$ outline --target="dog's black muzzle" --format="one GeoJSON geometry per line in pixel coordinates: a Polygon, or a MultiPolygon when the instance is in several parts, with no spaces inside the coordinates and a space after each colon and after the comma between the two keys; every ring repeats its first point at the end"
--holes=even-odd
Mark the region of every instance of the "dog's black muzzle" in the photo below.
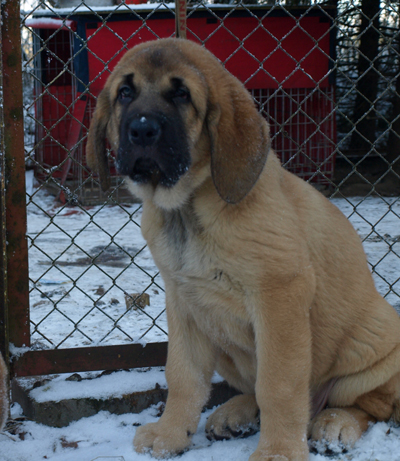
{"type": "Polygon", "coordinates": [[[190,166],[190,157],[187,143],[184,133],[183,123],[175,117],[170,118],[160,114],[147,114],[143,113],[124,118],[120,130],[120,144],[117,159],[117,169],[119,174],[128,176],[137,183],[151,183],[155,185],[160,184],[167,187],[173,187],[190,166]]]}
{"type": "Polygon", "coordinates": [[[140,118],[136,118],[131,121],[128,127],[128,136],[129,140],[132,145],[136,145],[142,147],[151,146],[155,144],[159,139],[161,134],[161,126],[158,120],[153,117],[147,117],[143,116],[140,118]]]}

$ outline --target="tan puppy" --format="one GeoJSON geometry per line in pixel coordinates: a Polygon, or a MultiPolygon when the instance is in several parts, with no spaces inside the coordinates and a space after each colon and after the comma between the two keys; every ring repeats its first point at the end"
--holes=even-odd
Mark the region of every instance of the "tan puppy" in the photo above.
{"type": "Polygon", "coordinates": [[[388,419],[393,415],[399,419],[400,371],[400,321],[396,311],[376,292],[359,237],[341,212],[311,186],[283,169],[270,146],[268,125],[255,108],[252,98],[239,81],[227,72],[209,52],[190,41],[166,39],[142,44],[125,54],[110,77],[98,100],[88,138],[87,159],[89,166],[97,170],[104,188],[109,184],[106,150],[106,136],[117,154],[117,169],[126,177],[134,194],[143,200],[142,231],[165,283],[169,332],[169,346],[166,370],[169,392],[165,411],[158,422],[138,428],[134,441],[135,450],[142,452],[151,449],[155,457],[167,457],[187,449],[209,395],[211,376],[215,369],[233,386],[244,393],[223,404],[209,419],[206,429],[210,438],[223,438],[243,434],[256,428],[260,412],[260,443],[250,461],[304,461],[308,459],[307,426],[311,437],[320,449],[349,447],[358,439],[371,421],[388,419]]]}

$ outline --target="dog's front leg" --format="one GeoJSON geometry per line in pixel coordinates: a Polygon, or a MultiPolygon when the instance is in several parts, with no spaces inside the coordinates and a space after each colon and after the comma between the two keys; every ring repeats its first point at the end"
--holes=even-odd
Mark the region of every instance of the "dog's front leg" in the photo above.
{"type": "Polygon", "coordinates": [[[253,309],[257,359],[256,397],[260,412],[260,439],[257,449],[248,461],[305,461],[309,459],[307,440],[307,426],[309,419],[309,386],[311,370],[311,337],[309,320],[310,296],[305,293],[305,283],[297,280],[279,290],[275,286],[263,294],[259,300],[255,300],[253,309]]]}
{"type": "Polygon", "coordinates": [[[169,335],[168,355],[166,369],[166,375],[168,386],[168,396],[164,412],[159,421],[138,428],[134,440],[134,448],[139,452],[152,451],[153,457],[162,458],[181,453],[190,445],[192,436],[196,431],[202,409],[208,400],[215,363],[215,354],[209,340],[205,337],[185,311],[181,300],[177,298],[176,293],[169,295],[167,287],[167,315],[169,335]]]}

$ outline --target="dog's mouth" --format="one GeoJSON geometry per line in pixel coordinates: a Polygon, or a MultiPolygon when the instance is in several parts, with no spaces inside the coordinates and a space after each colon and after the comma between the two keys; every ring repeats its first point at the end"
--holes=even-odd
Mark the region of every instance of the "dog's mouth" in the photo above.
{"type": "Polygon", "coordinates": [[[172,164],[167,172],[157,161],[152,158],[146,157],[140,157],[133,163],[135,164],[129,166],[120,161],[117,161],[117,170],[119,174],[127,176],[136,183],[141,184],[150,184],[154,187],[161,185],[165,187],[173,187],[178,182],[180,178],[188,169],[190,165],[183,163],[179,163],[172,168],[172,164]]]}
{"type": "Polygon", "coordinates": [[[157,162],[152,159],[148,158],[139,158],[135,163],[132,171],[128,175],[134,182],[142,184],[150,183],[154,186],[161,184],[165,182],[165,176],[162,172],[157,162]]]}

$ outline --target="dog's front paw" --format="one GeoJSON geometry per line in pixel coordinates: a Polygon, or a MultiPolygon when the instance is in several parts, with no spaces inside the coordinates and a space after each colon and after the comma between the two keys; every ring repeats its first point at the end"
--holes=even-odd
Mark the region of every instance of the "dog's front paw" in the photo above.
{"type": "Polygon", "coordinates": [[[361,436],[363,432],[356,418],[350,412],[343,409],[332,409],[328,408],[317,415],[311,422],[310,434],[311,436],[311,446],[316,449],[319,453],[324,453],[328,451],[335,453],[340,453],[353,447],[355,443],[361,436]]]}
{"type": "Polygon", "coordinates": [[[275,449],[272,447],[267,448],[259,446],[255,452],[250,456],[249,461],[309,461],[309,452],[307,444],[306,445],[305,441],[295,445],[291,447],[289,443],[287,447],[283,446],[279,448],[275,449]]]}
{"type": "Polygon", "coordinates": [[[239,395],[234,397],[218,408],[214,412],[209,418],[206,425],[206,433],[209,440],[213,439],[217,440],[234,438],[235,437],[245,437],[255,433],[259,430],[259,411],[256,403],[255,396],[249,395],[239,395]]]}
{"type": "Polygon", "coordinates": [[[266,453],[261,450],[257,450],[250,456],[249,461],[291,461],[286,456],[282,455],[270,455],[266,453]]]}
{"type": "Polygon", "coordinates": [[[166,427],[159,422],[154,423],[150,423],[137,429],[133,442],[135,450],[139,453],[142,453],[152,451],[152,455],[156,458],[167,458],[182,453],[188,448],[191,443],[191,436],[187,431],[176,428],[166,427]]]}
{"type": "Polygon", "coordinates": [[[280,438],[278,434],[276,442],[271,441],[267,442],[266,437],[261,434],[259,444],[255,452],[250,456],[249,461],[309,461],[309,450],[305,434],[296,437],[292,432],[291,434],[291,438],[287,440],[282,433],[280,438]]]}

